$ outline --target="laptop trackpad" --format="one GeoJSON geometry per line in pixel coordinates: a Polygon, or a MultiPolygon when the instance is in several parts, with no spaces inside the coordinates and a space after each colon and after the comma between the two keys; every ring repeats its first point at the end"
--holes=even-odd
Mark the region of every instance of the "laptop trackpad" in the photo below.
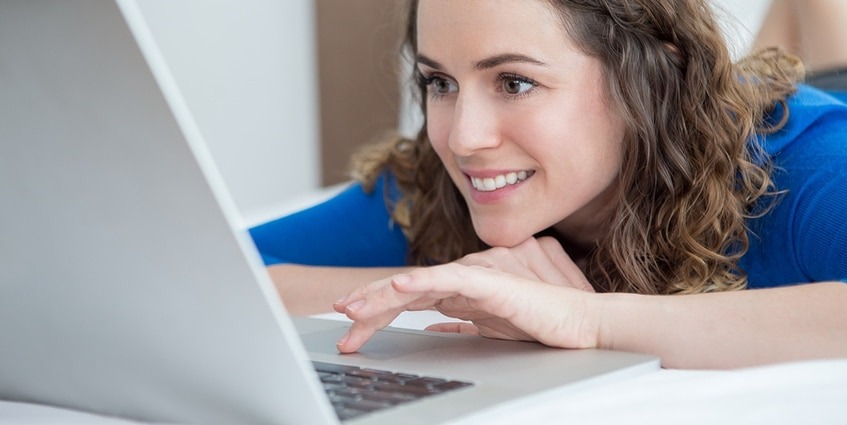
{"type": "MultiPolygon", "coordinates": [[[[441,336],[427,335],[421,332],[412,333],[399,330],[393,330],[389,328],[377,332],[358,353],[362,356],[376,360],[387,360],[434,350],[461,350],[480,342],[480,338],[465,335],[449,334],[441,336]]],[[[337,355],[336,341],[349,329],[345,326],[332,329],[303,333],[300,337],[308,352],[337,355]]]]}

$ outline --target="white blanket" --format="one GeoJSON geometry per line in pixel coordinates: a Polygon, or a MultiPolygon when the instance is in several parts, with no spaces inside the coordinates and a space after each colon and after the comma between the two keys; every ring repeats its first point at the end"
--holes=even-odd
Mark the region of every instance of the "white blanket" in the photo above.
{"type": "MultiPolygon", "coordinates": [[[[565,389],[553,391],[498,407],[455,422],[461,425],[564,424],[628,425],[729,424],[747,425],[847,424],[847,359],[837,359],[788,363],[729,371],[660,370],[628,380],[593,387],[578,391],[565,389]]],[[[75,425],[129,425],[135,422],[44,406],[0,401],[0,424],[75,425]]],[[[437,312],[414,312],[401,315],[392,326],[420,329],[428,324],[445,320],[437,312]]],[[[342,315],[328,314],[320,317],[344,320],[342,315]]]]}

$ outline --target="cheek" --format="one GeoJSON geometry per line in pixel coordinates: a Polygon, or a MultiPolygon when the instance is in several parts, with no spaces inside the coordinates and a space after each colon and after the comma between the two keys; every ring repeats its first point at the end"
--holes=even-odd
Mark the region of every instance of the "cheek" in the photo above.
{"type": "Polygon", "coordinates": [[[449,155],[449,150],[448,143],[451,125],[451,115],[447,113],[441,108],[429,106],[426,111],[427,121],[427,135],[434,149],[440,158],[444,161],[449,155]]]}

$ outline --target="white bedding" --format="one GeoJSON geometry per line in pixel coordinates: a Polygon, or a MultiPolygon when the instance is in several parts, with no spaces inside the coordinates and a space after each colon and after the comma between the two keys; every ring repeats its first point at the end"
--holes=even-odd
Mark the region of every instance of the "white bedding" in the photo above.
{"type": "MultiPolygon", "coordinates": [[[[788,425],[803,424],[847,424],[847,359],[787,363],[729,371],[661,370],[631,379],[576,391],[554,391],[501,407],[455,422],[461,425],[570,424],[618,425],[623,424],[667,425],[690,424],[788,425]]],[[[129,425],[135,422],[37,405],[0,401],[0,424],[77,425],[129,425]]],[[[417,329],[444,319],[437,312],[410,312],[400,316],[392,326],[417,329]]],[[[342,315],[328,314],[320,317],[344,320],[342,315]]]]}

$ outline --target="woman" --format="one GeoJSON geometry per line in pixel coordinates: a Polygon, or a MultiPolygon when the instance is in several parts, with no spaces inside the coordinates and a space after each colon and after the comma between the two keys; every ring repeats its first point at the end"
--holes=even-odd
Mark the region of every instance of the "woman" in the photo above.
{"type": "Polygon", "coordinates": [[[252,230],[267,263],[303,263],[311,266],[279,265],[269,268],[290,310],[307,313],[339,296],[333,308],[354,320],[350,333],[339,341],[339,351],[354,352],[402,311],[435,308],[467,323],[435,325],[433,330],[474,333],[497,338],[535,340],[551,346],[569,348],[599,347],[658,354],[666,367],[732,367],[788,360],[847,355],[847,286],[837,281],[847,278],[846,173],[842,171],[847,152],[847,106],[821,92],[793,83],[803,75],[800,62],[771,50],[734,65],[706,0],[484,1],[424,0],[411,3],[407,36],[427,122],[415,140],[392,140],[361,155],[358,169],[368,196],[359,186],[312,210],[252,230]]]}
{"type": "Polygon", "coordinates": [[[847,36],[847,27],[843,23],[847,16],[847,2],[840,0],[772,0],[762,25],[754,41],[754,48],[762,48],[778,46],[784,50],[801,58],[807,70],[806,82],[817,87],[847,93],[847,36]]]}

